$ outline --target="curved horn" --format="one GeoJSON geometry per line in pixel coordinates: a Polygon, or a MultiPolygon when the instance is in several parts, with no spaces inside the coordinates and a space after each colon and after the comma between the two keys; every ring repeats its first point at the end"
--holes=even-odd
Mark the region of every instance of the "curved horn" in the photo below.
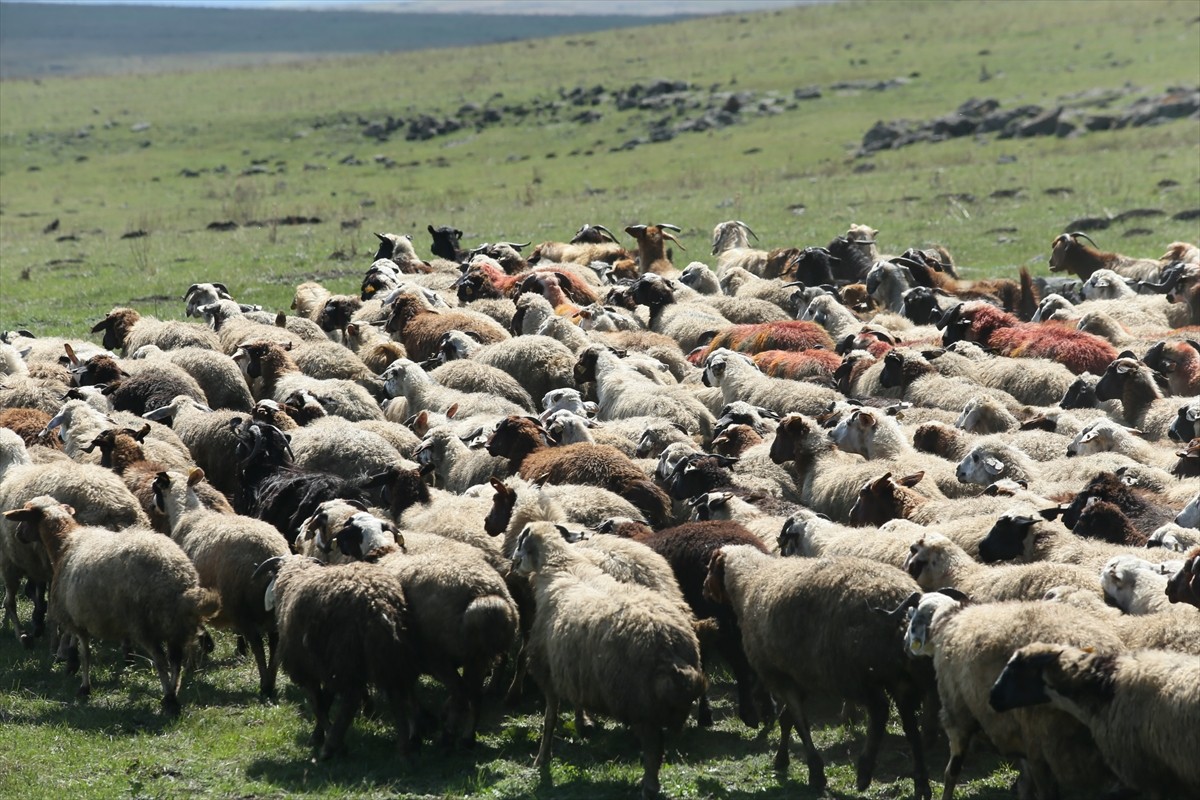
{"type": "Polygon", "coordinates": [[[899,621],[903,619],[908,609],[915,607],[919,602],[922,596],[921,591],[916,591],[911,594],[895,608],[890,610],[868,605],[871,610],[884,615],[894,621],[899,621]]]}
{"type": "Polygon", "coordinates": [[[599,224],[590,226],[594,229],[602,232],[607,235],[610,241],[615,242],[617,241],[615,235],[605,227],[599,224]]]}
{"type": "Polygon", "coordinates": [[[686,251],[686,247],[674,236],[668,231],[663,230],[661,233],[662,237],[671,241],[677,244],[680,248],[682,250],[686,251]]]}
{"type": "Polygon", "coordinates": [[[759,237],[755,233],[747,224],[740,220],[735,220],[736,224],[742,228],[753,237],[756,241],[760,241],[759,237]]]}
{"type": "Polygon", "coordinates": [[[678,226],[667,223],[658,223],[657,226],[659,228],[676,232],[680,232],[683,230],[678,226]]]}
{"type": "Polygon", "coordinates": [[[374,235],[382,242],[386,242],[389,241],[385,235],[374,231],[374,235]]]}
{"type": "Polygon", "coordinates": [[[282,561],[290,556],[275,556],[264,561],[259,564],[252,575],[252,580],[256,580],[262,576],[266,571],[272,568],[278,569],[281,565],[282,561]]]}
{"type": "Polygon", "coordinates": [[[958,303],[946,311],[936,323],[937,329],[944,329],[951,324],[957,321],[961,314],[963,303],[958,303]]]}
{"type": "Polygon", "coordinates": [[[1085,239],[1089,242],[1094,246],[1098,248],[1099,246],[1092,238],[1085,233],[1081,231],[1078,231],[1067,234],[1073,238],[1076,237],[1081,237],[1085,239]]]}

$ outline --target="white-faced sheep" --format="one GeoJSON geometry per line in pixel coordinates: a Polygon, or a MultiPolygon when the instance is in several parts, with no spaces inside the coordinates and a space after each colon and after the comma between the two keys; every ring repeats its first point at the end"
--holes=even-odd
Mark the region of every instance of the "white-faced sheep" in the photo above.
{"type": "Polygon", "coordinates": [[[1099,591],[1095,574],[1074,565],[1040,562],[1002,566],[988,566],[973,560],[962,548],[940,533],[930,531],[913,542],[904,568],[926,591],[942,587],[953,587],[977,599],[991,601],[1040,599],[1049,589],[1062,584],[1099,591]]]}
{"type": "Polygon", "coordinates": [[[368,391],[355,382],[347,380],[322,380],[305,375],[290,356],[287,348],[275,342],[255,341],[242,344],[233,355],[233,359],[256,388],[254,392],[256,399],[270,398],[282,403],[295,392],[306,389],[321,399],[322,404],[328,412],[352,420],[384,419],[380,406],[368,391]]]}
{"type": "Polygon", "coordinates": [[[1080,458],[1065,458],[1053,461],[1036,462],[1016,448],[998,441],[976,445],[957,465],[956,474],[959,481],[985,486],[1002,479],[1027,482],[1031,489],[1045,495],[1054,493],[1056,486],[1066,486],[1069,491],[1100,471],[1113,471],[1133,463],[1128,457],[1115,453],[1099,453],[1080,458]]]}
{"type": "Polygon", "coordinates": [[[54,570],[49,593],[49,614],[82,644],[81,661],[82,682],[77,694],[85,697],[91,694],[91,639],[131,642],[152,658],[163,690],[161,709],[169,715],[179,714],[177,694],[186,646],[194,639],[201,623],[216,613],[220,605],[216,592],[201,587],[196,569],[177,544],[148,529],[127,528],[119,533],[78,524],[73,517],[74,509],[44,494],[3,515],[14,532],[0,534],[19,538],[26,545],[40,540],[54,570]]]}
{"type": "Polygon", "coordinates": [[[1037,602],[971,604],[966,595],[948,590],[954,597],[938,592],[912,596],[893,612],[898,616],[915,605],[905,635],[906,649],[914,655],[933,658],[941,707],[940,717],[950,743],[950,757],[944,775],[942,800],[951,800],[974,733],[982,732],[1003,756],[1023,759],[1024,779],[1031,780],[1037,797],[1055,797],[1060,790],[1080,791],[1096,797],[1111,788],[1112,777],[1083,726],[1066,714],[1049,709],[1031,709],[1016,713],[999,714],[988,703],[988,693],[1014,650],[1035,641],[1053,641],[1091,647],[1103,653],[1119,653],[1125,646],[1105,622],[1083,609],[1037,602]]]}
{"type": "Polygon", "coordinates": [[[876,757],[884,734],[891,700],[895,700],[912,756],[915,796],[929,799],[931,795],[916,712],[931,678],[921,665],[903,656],[900,631],[890,619],[873,611],[873,607],[892,607],[916,591],[915,583],[898,569],[863,559],[776,559],[748,546],[725,546],[713,556],[704,588],[710,598],[731,604],[739,622],[748,659],[771,691],[785,701],[788,710],[780,717],[781,739],[775,760],[775,770],[787,770],[790,727],[796,723],[806,751],[810,786],[820,792],[826,786],[823,763],[810,735],[805,703],[808,697],[830,695],[865,705],[868,713],[867,741],[857,764],[857,789],[863,792],[870,784],[876,757]],[[819,658],[805,657],[819,652],[819,658]]]}
{"type": "Polygon", "coordinates": [[[260,695],[267,697],[274,695],[277,666],[277,636],[273,618],[263,606],[262,598],[266,582],[255,578],[255,568],[269,559],[290,553],[289,542],[269,523],[242,516],[216,513],[201,506],[194,487],[205,476],[198,468],[186,476],[177,472],[160,472],[154,484],[156,506],[168,517],[172,538],[195,564],[202,586],[216,590],[221,597],[221,611],[212,621],[213,625],[230,627],[247,640],[258,669],[260,695]],[[262,633],[267,634],[270,651],[269,662],[263,646],[262,633]]]}
{"type": "Polygon", "coordinates": [[[715,420],[710,411],[683,387],[666,388],[652,382],[628,366],[613,353],[602,346],[592,346],[582,351],[574,368],[576,385],[594,381],[599,408],[598,416],[601,420],[618,419],[638,416],[655,415],[680,425],[689,433],[698,434],[707,440],[711,435],[715,420]]]}
{"type": "Polygon", "coordinates": [[[792,412],[811,414],[821,413],[829,404],[841,398],[837,391],[811,383],[770,377],[763,374],[748,356],[719,347],[708,355],[705,362],[704,383],[721,389],[725,403],[741,400],[781,414],[792,412]]]}
{"type": "Polygon", "coordinates": [[[644,768],[641,791],[647,799],[659,794],[659,772],[663,756],[663,729],[679,729],[705,686],[698,643],[690,618],[675,603],[652,590],[617,582],[564,542],[558,534],[529,531],[519,538],[513,564],[516,572],[530,577],[538,607],[529,641],[530,667],[545,696],[546,706],[542,740],[536,764],[547,770],[560,701],[613,717],[634,727],[642,740],[644,768]]]}
{"type": "Polygon", "coordinates": [[[404,397],[408,404],[408,413],[413,414],[423,410],[442,412],[454,405],[458,405],[458,417],[469,417],[477,414],[498,415],[526,413],[526,408],[503,398],[484,393],[470,393],[440,385],[431,374],[424,371],[420,365],[408,359],[398,359],[390,364],[382,374],[387,393],[393,397],[404,397]]]}
{"type": "Polygon", "coordinates": [[[472,449],[448,426],[439,426],[426,434],[414,456],[423,474],[434,474],[440,487],[454,494],[460,494],[471,486],[487,482],[496,476],[503,477],[508,474],[505,459],[492,456],[482,449],[472,449]]]}
{"type": "Polygon", "coordinates": [[[1047,406],[1057,403],[1077,377],[1062,364],[1048,359],[1015,359],[989,354],[974,342],[960,341],[949,346],[948,350],[971,359],[975,362],[972,377],[984,386],[1005,391],[1021,403],[1038,406],[1047,406]]]}
{"type": "Polygon", "coordinates": [[[1144,615],[1171,611],[1171,605],[1166,595],[1168,575],[1176,572],[1181,562],[1156,564],[1131,555],[1114,556],[1101,569],[1099,579],[1104,596],[1123,612],[1133,615],[1144,615]]]}
{"type": "MultiPolygon", "coordinates": [[[[104,468],[61,460],[40,464],[34,462],[19,436],[7,429],[0,429],[0,510],[15,509],[36,497],[48,495],[79,510],[78,521],[82,524],[120,530],[133,525],[149,527],[149,522],[136,500],[118,476],[104,468]]],[[[51,580],[52,567],[43,548],[22,542],[13,535],[9,521],[0,521],[0,573],[5,585],[4,624],[12,621],[17,639],[28,646],[30,639],[18,623],[16,603],[22,577],[27,577],[35,586],[33,635],[41,634],[46,609],[42,593],[51,580]]]]}
{"type": "Polygon", "coordinates": [[[1029,643],[1013,653],[988,696],[993,709],[1003,711],[1047,704],[1070,715],[1085,725],[1107,763],[1125,787],[1161,799],[1193,795],[1200,787],[1200,764],[1195,757],[1194,732],[1200,724],[1200,662],[1193,656],[1148,650],[1117,654],[1098,651],[1090,644],[1081,649],[1061,643],[1029,643]]]}
{"type": "Polygon", "coordinates": [[[1114,452],[1124,455],[1137,462],[1166,469],[1174,465],[1175,459],[1173,452],[1150,444],[1141,437],[1141,430],[1121,425],[1111,420],[1096,420],[1086,425],[1067,446],[1066,455],[1071,456],[1087,455],[1103,452],[1114,452]]]}

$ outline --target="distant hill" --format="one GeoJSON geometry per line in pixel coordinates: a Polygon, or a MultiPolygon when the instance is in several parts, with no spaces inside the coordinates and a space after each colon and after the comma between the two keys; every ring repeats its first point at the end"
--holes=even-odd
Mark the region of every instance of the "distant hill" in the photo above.
{"type": "Polygon", "coordinates": [[[570,34],[583,34],[681,19],[683,15],[649,18],[644,15],[532,15],[416,13],[386,14],[359,11],[236,9],[117,5],[68,5],[0,2],[0,78],[138,72],[254,64],[313,57],[473,45],[570,34]]]}

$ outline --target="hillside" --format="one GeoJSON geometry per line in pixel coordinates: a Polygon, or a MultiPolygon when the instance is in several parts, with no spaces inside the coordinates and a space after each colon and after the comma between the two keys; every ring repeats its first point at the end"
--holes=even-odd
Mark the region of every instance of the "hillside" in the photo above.
{"type": "Polygon", "coordinates": [[[249,301],[284,309],[296,281],[314,277],[348,287],[373,249],[372,229],[417,233],[420,253],[427,224],[455,224],[468,242],[566,237],[585,220],[611,227],[662,220],[683,226],[687,258],[704,258],[712,225],[727,217],[747,220],[767,246],[823,244],[854,221],[874,224],[886,249],[942,241],[972,275],[1010,273],[1018,265],[1044,266],[1050,240],[1073,220],[1118,220],[1093,234],[1103,246],[1156,257],[1172,239],[1200,239],[1191,210],[1200,207],[1200,138],[1195,116],[1162,124],[1026,138],[974,135],[855,155],[876,123],[949,117],[967,100],[993,98],[1001,111],[1032,105],[1086,122],[1085,114],[1120,113],[1175,86],[1196,87],[1200,37],[1193,4],[1167,2],[1134,7],[1120,3],[1091,3],[1087,28],[1077,26],[1074,4],[1047,4],[1038,15],[1016,14],[1010,4],[881,4],[816,6],[540,40],[235,70],[0,82],[0,323],[55,330],[96,319],[115,303],[172,298],[154,313],[179,314],[173,299],[193,280],[224,280],[249,301]],[[132,269],[141,279],[131,292],[124,280],[132,269]],[[65,281],[76,287],[69,302],[59,294],[65,281]]]}

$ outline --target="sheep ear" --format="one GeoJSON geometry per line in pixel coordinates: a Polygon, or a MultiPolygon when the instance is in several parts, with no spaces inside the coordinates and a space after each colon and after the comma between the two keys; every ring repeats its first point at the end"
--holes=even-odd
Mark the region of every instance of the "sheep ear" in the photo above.
{"type": "MultiPolygon", "coordinates": [[[[1054,507],[1040,510],[1039,514],[1044,520],[1051,521],[1057,519],[1060,515],[1066,511],[1069,506],[1065,505],[1061,505],[1054,507]]],[[[1024,518],[1014,518],[1014,522],[1020,519],[1026,519],[1024,518]]]]}
{"type": "Polygon", "coordinates": [[[188,475],[187,482],[187,487],[193,487],[201,481],[204,480],[205,475],[203,470],[197,467],[191,470],[188,475]]]}
{"type": "Polygon", "coordinates": [[[1144,437],[1144,432],[1137,428],[1130,427],[1126,427],[1125,430],[1132,435],[1140,437],[1144,437]]]}
{"type": "Polygon", "coordinates": [[[910,488],[914,486],[922,480],[925,474],[924,470],[910,475],[899,478],[896,483],[910,488]]]}
{"type": "Polygon", "coordinates": [[[459,410],[459,403],[454,403],[447,409],[446,414],[447,418],[454,419],[459,410]]]}
{"type": "Polygon", "coordinates": [[[1085,443],[1091,441],[1096,438],[1098,434],[1096,430],[1092,430],[1083,434],[1080,438],[1080,443],[1085,443]]]}
{"type": "Polygon", "coordinates": [[[933,591],[937,593],[945,595],[952,598],[965,605],[973,602],[971,597],[967,594],[957,589],[950,587],[943,587],[933,591]]]}
{"type": "Polygon", "coordinates": [[[1037,522],[1035,518],[1028,516],[1016,516],[1010,518],[1011,522],[1023,530],[1028,528],[1037,522]]]}
{"type": "Polygon", "coordinates": [[[22,508],[10,510],[3,512],[5,518],[14,522],[20,523],[25,522],[25,523],[36,522],[40,515],[40,511],[36,509],[22,508]]]}

